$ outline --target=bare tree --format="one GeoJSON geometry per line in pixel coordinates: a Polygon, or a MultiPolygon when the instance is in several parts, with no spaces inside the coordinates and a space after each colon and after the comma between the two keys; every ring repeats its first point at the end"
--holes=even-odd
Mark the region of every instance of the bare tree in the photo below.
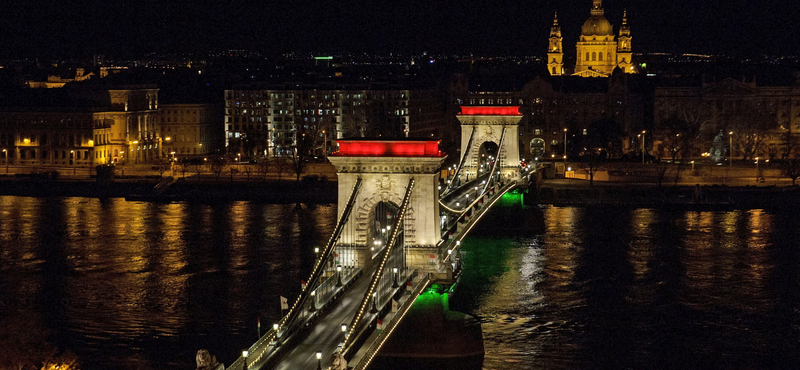
{"type": "Polygon", "coordinates": [[[211,172],[215,175],[216,179],[220,178],[222,172],[224,172],[227,166],[227,161],[224,157],[220,156],[216,156],[211,158],[211,172]]]}
{"type": "Polygon", "coordinates": [[[266,158],[258,162],[258,169],[257,167],[258,172],[262,177],[262,181],[266,181],[267,174],[270,172],[270,169],[273,163],[273,160],[269,158],[266,158]]]}
{"type": "Polygon", "coordinates": [[[285,172],[289,165],[289,161],[284,157],[276,157],[275,160],[275,165],[278,175],[280,181],[282,178],[283,173],[285,172]]]}
{"type": "Polygon", "coordinates": [[[783,171],[784,175],[792,180],[792,186],[795,186],[797,179],[800,178],[800,160],[796,156],[794,157],[785,159],[783,163],[783,171]]]}
{"type": "Polygon", "coordinates": [[[165,159],[161,159],[163,160],[159,160],[156,166],[156,169],[159,174],[159,177],[163,177],[163,173],[164,173],[169,170],[169,169],[171,165],[169,161],[165,159]]]}
{"type": "Polygon", "coordinates": [[[253,166],[249,165],[245,165],[244,167],[244,171],[246,175],[247,179],[248,183],[250,179],[250,175],[254,172],[254,170],[253,166]]]}
{"type": "Polygon", "coordinates": [[[768,108],[759,102],[747,102],[725,117],[730,131],[735,132],[734,139],[742,154],[744,160],[749,160],[759,155],[761,147],[765,140],[776,127],[777,121],[773,113],[768,112],[768,108]]]}
{"type": "Polygon", "coordinates": [[[230,179],[232,183],[233,181],[234,175],[238,174],[239,170],[238,170],[237,166],[229,166],[228,169],[229,175],[230,173],[230,179]]]}

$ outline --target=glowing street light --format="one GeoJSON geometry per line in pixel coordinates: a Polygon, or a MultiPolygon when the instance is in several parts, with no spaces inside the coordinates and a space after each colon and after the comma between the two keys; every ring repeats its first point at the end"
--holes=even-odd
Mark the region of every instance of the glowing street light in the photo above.
{"type": "Polygon", "coordinates": [[[316,357],[318,361],[318,365],[317,370],[321,370],[321,362],[322,352],[318,350],[316,353],[316,357]]]}
{"type": "Polygon", "coordinates": [[[248,368],[247,360],[247,356],[248,358],[249,353],[247,350],[243,350],[242,353],[243,360],[244,362],[243,369],[247,370],[246,369],[248,368]]]}

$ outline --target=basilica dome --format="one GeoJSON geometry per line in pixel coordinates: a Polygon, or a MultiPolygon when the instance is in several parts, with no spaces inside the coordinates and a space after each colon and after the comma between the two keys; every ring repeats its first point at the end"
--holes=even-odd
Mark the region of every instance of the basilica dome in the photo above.
{"type": "Polygon", "coordinates": [[[592,15],[583,25],[581,31],[581,36],[614,36],[613,27],[607,19],[602,15],[592,15]]]}

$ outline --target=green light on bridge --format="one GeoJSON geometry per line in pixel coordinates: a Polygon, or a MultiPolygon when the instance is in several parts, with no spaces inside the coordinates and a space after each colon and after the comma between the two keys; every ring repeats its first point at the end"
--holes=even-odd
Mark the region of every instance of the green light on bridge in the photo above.
{"type": "Polygon", "coordinates": [[[501,197],[499,201],[501,206],[523,205],[524,193],[518,189],[513,190],[506,193],[501,197]]]}
{"type": "Polygon", "coordinates": [[[331,56],[316,56],[318,57],[314,57],[314,59],[319,60],[331,60],[334,58],[331,56]]]}

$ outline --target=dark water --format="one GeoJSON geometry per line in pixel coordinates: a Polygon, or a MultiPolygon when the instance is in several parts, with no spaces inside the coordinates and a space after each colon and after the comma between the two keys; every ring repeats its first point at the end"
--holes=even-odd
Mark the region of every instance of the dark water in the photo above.
{"type": "Polygon", "coordinates": [[[760,209],[725,212],[685,212],[605,207],[588,208],[496,209],[493,222],[488,222],[464,244],[464,275],[451,300],[451,307],[476,314],[482,319],[486,352],[484,369],[800,369],[800,251],[797,246],[800,221],[791,214],[773,214],[760,209]]]}
{"type": "MultiPolygon", "coordinates": [[[[486,350],[485,369],[800,369],[800,252],[797,244],[800,222],[796,216],[759,210],[720,212],[685,212],[619,208],[524,208],[509,206],[492,211],[493,221],[485,221],[465,243],[465,272],[451,300],[452,308],[477,315],[482,320],[486,350]]],[[[257,315],[265,329],[279,316],[278,296],[295,297],[313,259],[313,247],[327,241],[335,221],[336,207],[295,210],[293,205],[269,205],[246,202],[219,204],[160,204],[73,198],[0,197],[0,320],[23,320],[33,330],[49,330],[51,343],[76,352],[85,370],[116,369],[192,369],[196,350],[206,347],[227,365],[256,338],[257,315]]]]}
{"type": "Polygon", "coordinates": [[[320,206],[296,212],[293,205],[268,205],[244,202],[212,205],[138,203],[115,199],[106,202],[85,198],[52,198],[0,197],[0,319],[29,321],[33,330],[50,330],[50,343],[77,353],[84,369],[194,369],[196,350],[206,348],[229,365],[241,351],[256,340],[258,315],[265,331],[280,315],[279,296],[294,297],[310,270],[314,246],[328,241],[335,217],[335,207],[320,206]]]}

